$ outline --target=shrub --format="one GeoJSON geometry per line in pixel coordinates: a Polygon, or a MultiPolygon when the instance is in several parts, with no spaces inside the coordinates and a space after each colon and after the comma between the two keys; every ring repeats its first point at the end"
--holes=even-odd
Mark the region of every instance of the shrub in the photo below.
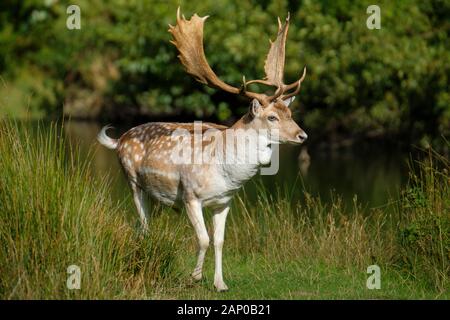
{"type": "Polygon", "coordinates": [[[419,168],[417,173],[412,172],[410,184],[404,193],[401,206],[402,210],[401,214],[404,220],[399,233],[399,239],[402,261],[406,270],[415,277],[423,277],[437,289],[444,291],[448,285],[450,270],[450,179],[449,171],[450,163],[447,158],[431,153],[429,158],[419,164],[419,168]]]}

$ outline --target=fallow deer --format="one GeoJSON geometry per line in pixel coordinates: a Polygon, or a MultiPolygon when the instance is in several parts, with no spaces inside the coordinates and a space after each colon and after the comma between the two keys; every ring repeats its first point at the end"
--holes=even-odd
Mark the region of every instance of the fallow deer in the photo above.
{"type": "MultiPolygon", "coordinates": [[[[256,174],[261,165],[270,162],[272,144],[284,143],[301,144],[308,136],[292,119],[289,105],[299,91],[306,74],[306,67],[298,81],[287,85],[283,81],[285,54],[285,45],[289,24],[289,14],[283,24],[278,17],[279,28],[276,40],[272,42],[265,62],[265,79],[246,81],[244,76],[242,86],[234,87],[220,80],[210,67],[205,56],[203,46],[203,31],[204,23],[208,16],[200,17],[195,13],[189,21],[181,15],[178,7],[176,26],[169,25],[169,31],[173,37],[173,43],[179,52],[178,57],[188,73],[198,81],[208,86],[252,99],[249,111],[231,127],[208,123],[167,123],[157,122],[144,124],[130,129],[117,140],[106,136],[107,126],[102,129],[98,136],[98,142],[110,149],[115,149],[131,186],[134,200],[144,229],[147,230],[147,215],[144,203],[144,192],[148,192],[155,198],[165,204],[173,206],[184,206],[195,230],[199,245],[197,263],[192,275],[195,280],[201,280],[204,257],[210,241],[204,220],[202,208],[211,207],[213,211],[215,262],[214,284],[218,291],[223,291],[228,289],[223,280],[222,271],[222,252],[225,224],[232,196],[244,183],[256,174]],[[244,141],[239,137],[249,131],[257,132],[250,138],[258,141],[249,152],[257,155],[259,160],[255,162],[235,161],[228,161],[224,159],[238,147],[249,141],[244,141]],[[181,163],[173,160],[171,154],[177,146],[191,150],[194,155],[202,152],[201,148],[205,147],[217,160],[208,163],[191,161],[181,163]],[[253,82],[277,88],[272,95],[249,91],[246,87],[253,82]],[[189,138],[182,143],[173,138],[175,132],[180,130],[188,133],[189,138]],[[231,149],[218,142],[221,140],[236,143],[231,149]],[[203,134],[200,143],[195,143],[196,130],[203,134]],[[265,131],[265,135],[257,133],[265,131]]],[[[231,159],[238,160],[234,154],[231,159]]]]}

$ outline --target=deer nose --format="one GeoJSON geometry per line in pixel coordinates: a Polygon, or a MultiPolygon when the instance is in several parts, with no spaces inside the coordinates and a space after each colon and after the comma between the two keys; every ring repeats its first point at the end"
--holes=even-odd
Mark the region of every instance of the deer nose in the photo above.
{"type": "Polygon", "coordinates": [[[300,141],[303,142],[308,138],[308,135],[303,131],[302,131],[297,135],[299,136],[297,136],[300,141]]]}

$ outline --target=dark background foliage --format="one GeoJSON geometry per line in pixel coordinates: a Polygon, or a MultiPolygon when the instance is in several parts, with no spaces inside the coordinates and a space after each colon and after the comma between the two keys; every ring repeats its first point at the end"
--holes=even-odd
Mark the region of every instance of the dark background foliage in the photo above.
{"type": "Polygon", "coordinates": [[[450,2],[442,0],[420,1],[378,1],[381,11],[381,30],[370,30],[366,27],[367,9],[372,1],[328,0],[315,1],[237,0],[167,1],[90,1],[80,0],[75,3],[63,1],[4,1],[0,5],[0,116],[31,117],[52,117],[65,115],[74,118],[116,120],[173,117],[180,119],[207,118],[223,122],[231,121],[245,112],[248,103],[244,100],[200,85],[185,73],[176,56],[176,49],[169,43],[168,23],[174,24],[176,9],[180,3],[187,18],[196,13],[210,16],[205,25],[205,49],[210,65],[223,80],[236,86],[240,85],[243,74],[248,79],[263,78],[263,65],[270,38],[274,39],[277,29],[276,17],[292,13],[286,53],[286,83],[296,80],[305,64],[309,72],[295,106],[295,115],[306,129],[317,131],[316,137],[338,140],[347,137],[399,139],[424,145],[437,144],[450,134],[450,96],[448,88],[450,61],[448,36],[450,29],[450,2]],[[67,7],[71,3],[81,7],[81,30],[66,29],[67,7]]]}

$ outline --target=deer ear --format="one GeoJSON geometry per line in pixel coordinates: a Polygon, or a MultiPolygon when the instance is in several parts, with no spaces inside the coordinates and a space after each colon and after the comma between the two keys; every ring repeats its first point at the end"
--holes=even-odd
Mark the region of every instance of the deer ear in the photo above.
{"type": "Polygon", "coordinates": [[[250,107],[250,112],[252,115],[253,116],[257,116],[260,112],[262,108],[262,107],[260,103],[257,99],[253,99],[251,102],[250,107]]]}
{"type": "Polygon", "coordinates": [[[285,100],[283,100],[284,105],[287,107],[289,107],[290,104],[295,100],[295,96],[293,96],[285,100]]]}

